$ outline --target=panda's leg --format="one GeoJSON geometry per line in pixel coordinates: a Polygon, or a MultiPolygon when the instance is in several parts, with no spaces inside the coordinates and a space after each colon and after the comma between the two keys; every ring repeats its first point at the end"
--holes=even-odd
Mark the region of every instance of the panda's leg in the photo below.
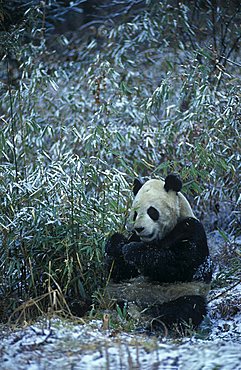
{"type": "Polygon", "coordinates": [[[183,329],[191,326],[195,328],[200,324],[204,317],[207,313],[206,301],[204,297],[196,295],[187,296],[181,297],[173,301],[154,306],[148,310],[148,314],[153,318],[151,325],[153,329],[160,329],[164,327],[171,328],[177,325],[179,327],[183,329]]]}

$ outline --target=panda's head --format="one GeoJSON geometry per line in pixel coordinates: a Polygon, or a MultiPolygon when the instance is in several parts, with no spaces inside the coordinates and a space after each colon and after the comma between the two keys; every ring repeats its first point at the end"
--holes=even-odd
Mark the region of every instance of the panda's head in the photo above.
{"type": "Polygon", "coordinates": [[[161,240],[166,234],[172,230],[179,221],[187,217],[195,217],[187,200],[180,192],[182,187],[182,183],[178,175],[171,174],[166,177],[165,181],[154,179],[150,180],[143,184],[139,180],[135,180],[133,189],[135,197],[132,206],[127,226],[129,230],[135,232],[143,242],[150,242],[154,240],[161,240]]]}

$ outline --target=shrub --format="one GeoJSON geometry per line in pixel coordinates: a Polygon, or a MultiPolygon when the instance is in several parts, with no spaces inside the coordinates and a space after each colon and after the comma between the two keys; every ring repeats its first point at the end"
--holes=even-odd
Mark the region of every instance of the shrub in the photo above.
{"type": "Polygon", "coordinates": [[[84,300],[105,283],[103,263],[104,244],[108,234],[124,228],[130,197],[131,184],[134,176],[165,176],[168,171],[179,171],[184,180],[184,189],[196,205],[199,216],[205,220],[209,230],[215,227],[225,228],[226,232],[237,233],[239,216],[239,182],[240,160],[238,126],[240,117],[239,98],[240,88],[236,65],[237,31],[231,20],[240,16],[234,9],[233,15],[207,1],[207,9],[203,9],[198,1],[175,6],[170,1],[150,2],[137,13],[119,17],[115,25],[105,19],[96,39],[87,33],[84,40],[64,38],[65,51],[61,57],[46,48],[44,41],[36,45],[31,40],[26,44],[19,44],[17,49],[11,49],[18,64],[13,69],[8,47],[2,62],[7,77],[1,87],[2,130],[0,139],[1,153],[1,209],[0,222],[2,247],[1,260],[1,294],[6,301],[5,317],[23,301],[43,296],[43,301],[38,302],[38,307],[45,311],[53,299],[52,292],[56,288],[69,301],[84,300]],[[224,221],[214,223],[209,215],[218,213],[224,204],[229,215],[224,221]],[[226,49],[208,49],[210,26],[217,46],[225,42],[226,49]],[[226,19],[225,32],[221,27],[221,18],[226,19]],[[202,25],[201,32],[197,25],[197,19],[202,25]],[[213,56],[220,55],[218,62],[213,56]],[[17,76],[14,80],[13,71],[17,76]]]}

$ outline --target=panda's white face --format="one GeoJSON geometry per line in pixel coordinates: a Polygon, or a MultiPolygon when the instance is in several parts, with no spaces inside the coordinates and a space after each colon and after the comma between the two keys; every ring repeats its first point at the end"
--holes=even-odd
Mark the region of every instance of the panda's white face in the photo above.
{"type": "Polygon", "coordinates": [[[174,228],[181,216],[189,217],[194,215],[193,214],[189,204],[183,195],[172,190],[166,191],[164,187],[164,181],[155,179],[146,182],[137,193],[133,202],[127,227],[138,235],[143,242],[150,242],[157,239],[161,240],[164,236],[174,228]]]}

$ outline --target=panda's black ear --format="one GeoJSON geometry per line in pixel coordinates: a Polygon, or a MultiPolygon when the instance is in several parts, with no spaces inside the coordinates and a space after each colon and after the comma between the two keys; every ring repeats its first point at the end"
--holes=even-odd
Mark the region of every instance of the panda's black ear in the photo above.
{"type": "Polygon", "coordinates": [[[170,190],[172,190],[178,192],[181,190],[182,186],[182,182],[179,176],[180,175],[174,174],[170,174],[166,177],[164,187],[167,192],[170,190]]]}
{"type": "Polygon", "coordinates": [[[134,181],[133,186],[133,191],[134,195],[136,195],[142,186],[143,184],[140,180],[136,178],[134,181]]]}

